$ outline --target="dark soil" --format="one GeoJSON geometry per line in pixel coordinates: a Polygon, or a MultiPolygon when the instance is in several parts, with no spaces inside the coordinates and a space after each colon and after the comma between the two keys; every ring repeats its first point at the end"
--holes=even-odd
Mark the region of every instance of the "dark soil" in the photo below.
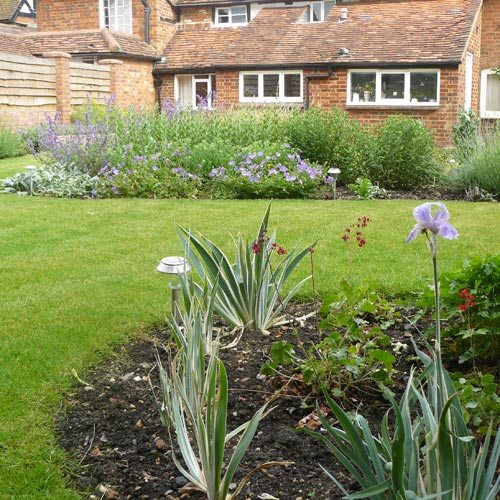
{"type": "MultiPolygon", "coordinates": [[[[69,394],[65,411],[58,417],[57,428],[59,443],[74,459],[72,481],[74,487],[92,498],[123,499],[206,499],[203,494],[184,488],[187,482],[176,469],[172,461],[168,434],[161,424],[159,412],[154,402],[153,391],[159,394],[155,351],[168,341],[168,331],[157,329],[146,338],[121,347],[112,357],[88,372],[73,393],[69,394]]],[[[294,464],[267,468],[251,477],[239,498],[247,500],[304,500],[309,499],[334,500],[342,498],[341,493],[322,470],[320,464],[333,473],[348,489],[354,486],[322,442],[297,429],[302,419],[310,426],[317,427],[317,418],[313,412],[314,397],[308,397],[308,389],[297,379],[273,404],[277,407],[261,421],[255,437],[238,470],[235,484],[255,467],[268,461],[286,461],[294,464]]],[[[221,350],[221,355],[228,373],[230,392],[229,431],[247,420],[282,386],[284,379],[264,378],[258,374],[272,344],[280,339],[295,343],[298,337],[305,343],[316,340],[318,335],[315,316],[305,321],[274,329],[268,337],[256,332],[244,333],[236,347],[221,350]]],[[[347,408],[360,411],[375,428],[388,406],[383,398],[372,391],[371,395],[358,393],[349,394],[344,403],[347,408]]],[[[414,332],[409,325],[397,324],[390,333],[394,341],[408,342],[414,332]]],[[[394,389],[404,387],[409,368],[404,357],[398,363],[394,389]]],[[[313,305],[303,305],[290,312],[295,318],[313,310],[313,305]]]]}

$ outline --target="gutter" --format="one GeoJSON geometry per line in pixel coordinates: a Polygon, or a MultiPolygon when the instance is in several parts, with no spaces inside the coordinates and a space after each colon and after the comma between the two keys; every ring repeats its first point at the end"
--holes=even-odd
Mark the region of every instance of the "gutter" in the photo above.
{"type": "Polygon", "coordinates": [[[148,0],[141,0],[144,7],[144,17],[145,43],[150,44],[150,24],[151,12],[151,8],[148,2],[148,0]]]}
{"type": "Polygon", "coordinates": [[[305,78],[305,99],[304,108],[307,112],[310,106],[310,81],[314,79],[319,79],[330,78],[333,72],[333,66],[329,65],[327,68],[328,73],[324,73],[320,74],[321,73],[306,75],[305,78]]]}

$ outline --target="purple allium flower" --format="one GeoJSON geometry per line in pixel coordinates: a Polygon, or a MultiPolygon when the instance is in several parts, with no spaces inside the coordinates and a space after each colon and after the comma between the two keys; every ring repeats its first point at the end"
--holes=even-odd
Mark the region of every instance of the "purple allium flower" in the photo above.
{"type": "Polygon", "coordinates": [[[413,228],[405,242],[409,242],[416,238],[420,232],[425,233],[429,231],[434,235],[438,235],[447,239],[454,239],[458,237],[458,233],[454,227],[450,224],[448,222],[450,215],[445,205],[440,202],[427,202],[415,208],[413,212],[414,217],[417,223],[413,228]],[[435,211],[434,217],[431,212],[432,205],[435,205],[440,208],[435,211]]]}

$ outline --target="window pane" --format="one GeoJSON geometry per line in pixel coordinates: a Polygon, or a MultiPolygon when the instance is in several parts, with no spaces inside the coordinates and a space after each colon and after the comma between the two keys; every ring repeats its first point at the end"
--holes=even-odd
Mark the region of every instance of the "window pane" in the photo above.
{"type": "Polygon", "coordinates": [[[491,74],[487,76],[486,104],[486,111],[500,111],[500,79],[491,74]]]}
{"type": "Polygon", "coordinates": [[[253,74],[251,75],[243,75],[243,97],[258,97],[258,74],[253,74]]]}
{"type": "Polygon", "coordinates": [[[437,73],[433,72],[434,73],[411,73],[410,78],[410,97],[412,102],[437,102],[437,73]]]}
{"type": "Polygon", "coordinates": [[[232,23],[246,23],[247,21],[247,10],[246,6],[238,6],[236,7],[232,7],[231,9],[232,19],[232,23]]]}
{"type": "Polygon", "coordinates": [[[375,101],[375,87],[376,77],[375,73],[351,73],[351,101],[356,102],[360,101],[364,102],[375,101]]]}
{"type": "Polygon", "coordinates": [[[215,75],[211,75],[210,80],[211,87],[210,94],[211,107],[214,108],[216,104],[216,79],[215,75]]]}
{"type": "Polygon", "coordinates": [[[220,8],[217,12],[217,19],[218,23],[229,23],[230,19],[229,14],[229,10],[220,8]]]}
{"type": "Polygon", "coordinates": [[[263,93],[264,97],[279,97],[279,74],[264,74],[263,77],[264,82],[263,85],[263,93]]]}
{"type": "Polygon", "coordinates": [[[316,2],[311,4],[311,22],[317,22],[322,21],[321,11],[322,9],[322,5],[320,2],[316,2]]]}
{"type": "Polygon", "coordinates": [[[300,74],[284,74],[284,87],[285,97],[300,97],[301,93],[301,81],[300,74]]]}
{"type": "Polygon", "coordinates": [[[325,1],[324,4],[324,18],[328,17],[327,16],[330,12],[335,4],[335,2],[331,1],[325,1]]]}
{"type": "Polygon", "coordinates": [[[382,88],[382,92],[381,94],[383,99],[404,99],[404,74],[382,74],[381,80],[382,88]]]}

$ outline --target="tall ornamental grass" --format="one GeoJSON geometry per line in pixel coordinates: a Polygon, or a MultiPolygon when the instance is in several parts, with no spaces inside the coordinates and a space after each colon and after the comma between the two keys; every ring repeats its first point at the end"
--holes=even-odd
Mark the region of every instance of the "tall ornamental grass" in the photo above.
{"type": "Polygon", "coordinates": [[[500,200],[500,136],[496,135],[490,138],[485,138],[484,141],[476,141],[470,146],[467,156],[463,156],[458,168],[452,172],[452,179],[457,188],[464,192],[471,191],[481,191],[489,193],[500,200]]]}

